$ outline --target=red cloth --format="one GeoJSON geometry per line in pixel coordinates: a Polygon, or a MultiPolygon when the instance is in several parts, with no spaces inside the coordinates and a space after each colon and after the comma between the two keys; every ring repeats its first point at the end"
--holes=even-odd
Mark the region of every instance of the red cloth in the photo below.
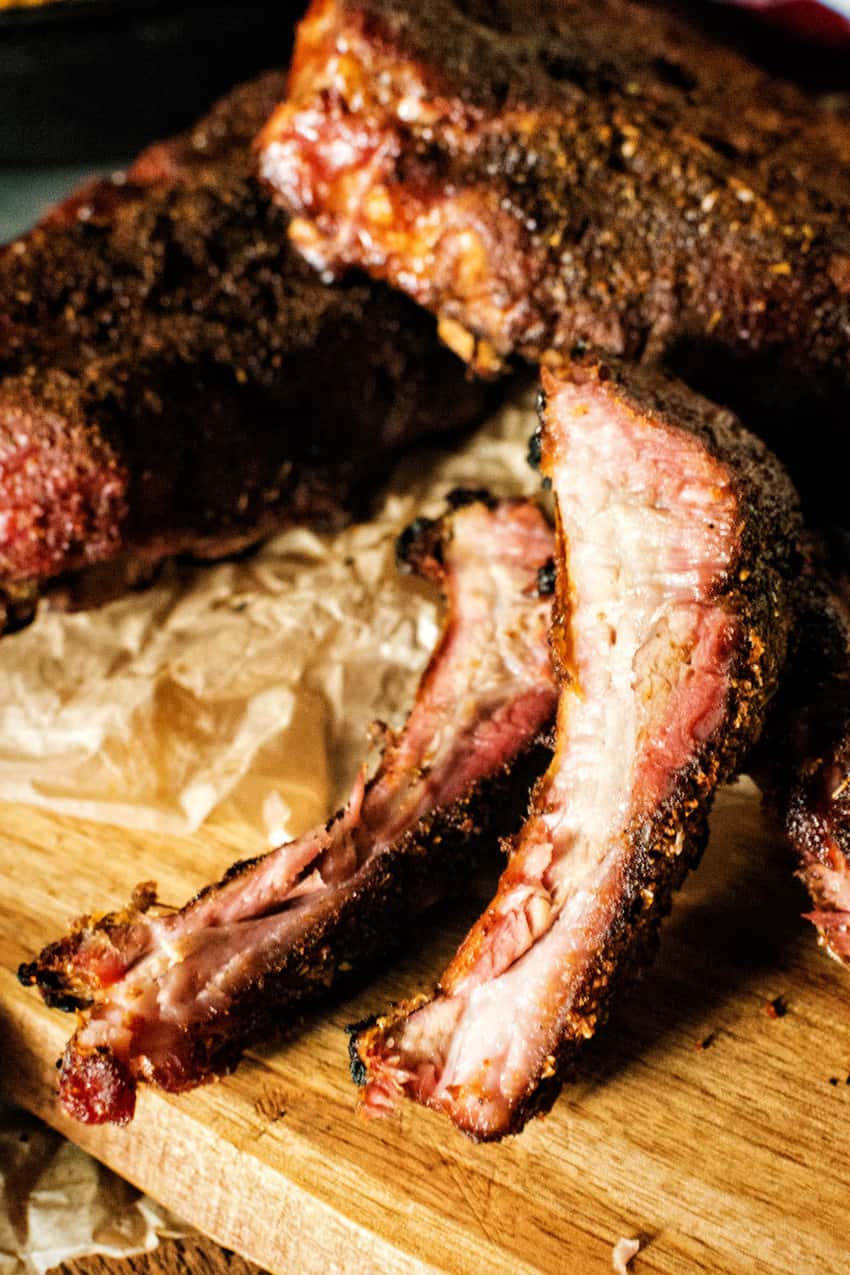
{"type": "Polygon", "coordinates": [[[791,29],[797,34],[827,42],[843,42],[850,39],[850,20],[825,4],[818,3],[814,0],[732,0],[743,7],[763,11],[768,19],[791,29]]]}

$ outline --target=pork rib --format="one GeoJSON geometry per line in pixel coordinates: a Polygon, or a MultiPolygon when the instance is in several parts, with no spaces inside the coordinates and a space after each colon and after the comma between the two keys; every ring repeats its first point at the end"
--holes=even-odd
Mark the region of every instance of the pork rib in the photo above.
{"type": "Polygon", "coordinates": [[[361,278],[328,288],[286,243],[286,219],[252,177],[251,141],[282,92],[283,77],[275,72],[234,91],[186,135],[147,150],[123,179],[92,184],[67,201],[25,238],[0,250],[0,622],[27,619],[40,584],[66,571],[132,554],[150,561],[185,551],[204,557],[229,553],[292,521],[338,526],[398,449],[427,433],[472,424],[488,400],[436,338],[433,321],[403,297],[361,278]]]}
{"type": "Polygon", "coordinates": [[[811,895],[813,910],[805,915],[816,927],[826,952],[850,966],[850,584],[844,571],[838,571],[821,544],[812,547],[811,570],[802,577],[795,650],[755,760],[754,773],[770,805],[779,816],[796,859],[797,874],[811,895]]]}
{"type": "Polygon", "coordinates": [[[535,360],[583,341],[606,352],[633,357],[665,354],[693,385],[738,407],[796,467],[795,480],[811,477],[821,509],[827,475],[811,464],[795,433],[800,419],[815,422],[825,437],[845,437],[850,368],[850,124],[819,110],[798,90],[771,78],[700,28],[696,5],[630,0],[509,0],[495,5],[459,0],[410,5],[401,0],[314,0],[297,36],[288,97],[261,134],[261,170],[293,216],[292,239],[310,261],[330,270],[356,264],[404,289],[440,317],[446,341],[485,370],[515,351],[535,360]]]}
{"type": "Polygon", "coordinates": [[[649,954],[673,893],[703,849],[711,800],[718,784],[733,774],[757,736],[783,664],[792,618],[790,600],[799,533],[796,496],[779,464],[732,417],[658,374],[629,372],[589,357],[556,374],[544,371],[542,462],[555,490],[558,524],[558,583],[553,641],[561,682],[554,759],[534,793],[529,819],[516,838],[496,896],[447,968],[435,997],[393,1010],[357,1035],[352,1050],[368,1111],[382,1112],[402,1094],[441,1111],[474,1139],[495,1139],[521,1128],[581,1042],[595,1032],[617,987],[649,954]]]}
{"type": "Polygon", "coordinates": [[[293,1005],[325,992],[341,972],[364,966],[414,914],[468,876],[474,848],[517,828],[534,778],[546,764],[543,738],[554,714],[556,694],[547,641],[551,599],[539,589],[538,574],[551,558],[554,538],[538,508],[522,501],[489,504],[477,498],[435,523],[419,522],[400,543],[407,565],[442,585],[448,604],[445,626],[402,734],[388,742],[376,775],[367,783],[360,776],[346,806],[325,826],[256,860],[237,865],[176,914],[151,915],[152,891],[145,886],[125,912],[81,919],[68,937],[52,944],[18,973],[25,984],[37,984],[49,1005],[87,1008],[63,1058],[60,1077],[60,1102],[82,1122],[127,1121],[134,1111],[136,1081],[143,1080],[173,1092],[190,1088],[233,1063],[247,1043],[284,1022],[293,1005]]]}

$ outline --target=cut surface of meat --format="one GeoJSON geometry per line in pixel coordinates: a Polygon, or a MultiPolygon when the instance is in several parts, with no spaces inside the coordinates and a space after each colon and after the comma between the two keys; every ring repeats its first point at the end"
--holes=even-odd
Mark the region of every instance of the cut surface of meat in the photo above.
{"type": "MultiPolygon", "coordinates": [[[[315,0],[298,32],[288,96],[261,134],[261,170],[293,217],[292,240],[312,263],[334,270],[356,264],[404,289],[440,317],[446,341],[485,371],[513,352],[537,360],[581,342],[629,358],[665,355],[691,384],[730,404],[787,459],[799,484],[809,469],[795,432],[801,421],[816,421],[823,438],[844,437],[850,373],[850,124],[819,109],[797,89],[769,77],[699,27],[698,6],[616,0],[513,0],[491,7],[474,0],[442,0],[420,7],[397,0],[315,0]]],[[[825,478],[819,465],[810,478],[822,504],[825,478]]]]}
{"type": "Polygon", "coordinates": [[[478,1140],[516,1132],[552,1090],[548,1085],[571,1060],[577,1044],[594,1033],[618,985],[649,955],[674,890],[702,853],[713,792],[737,768],[758,735],[782,667],[792,620],[791,581],[798,560],[799,518],[795,493],[777,461],[729,415],[659,374],[629,372],[587,357],[554,374],[544,371],[542,465],[553,485],[558,519],[558,579],[553,646],[561,681],[554,759],[535,791],[528,820],[515,839],[495,897],[441,978],[436,997],[391,1011],[355,1038],[355,1058],[366,1079],[365,1110],[381,1113],[403,1094],[448,1114],[459,1127],[478,1140]]]}
{"type": "Polygon", "coordinates": [[[0,253],[0,609],[25,619],[41,581],[128,553],[152,562],[176,552],[215,557],[240,549],[278,527],[299,520],[330,528],[344,521],[385,471],[394,452],[430,432],[461,428],[480,418],[489,396],[437,339],[433,320],[407,299],[360,276],[330,288],[286,244],[286,219],[252,176],[251,140],[283,91],[283,76],[271,74],[236,90],[186,135],[143,152],[124,178],[91,184],[61,205],[27,236],[0,253]]]}
{"type": "Polygon", "coordinates": [[[540,509],[525,501],[490,503],[474,497],[436,523],[420,520],[399,543],[407,565],[440,584],[447,598],[447,618],[407,723],[397,738],[390,736],[374,778],[359,777],[346,806],[326,825],[258,859],[237,865],[180,911],[156,915],[152,887],[142,887],[126,911],[79,920],[72,932],[19,971],[24,984],[37,984],[48,1003],[64,1008],[88,1007],[62,1061],[59,1098],[68,1113],[85,1122],[126,1121],[134,1111],[136,1081],[144,1080],[174,1092],[192,1087],[233,1062],[248,1042],[287,1023],[287,1014],[299,1001],[325,993],[340,973],[367,965],[428,904],[469,878],[477,848],[518,827],[533,780],[545,766],[545,737],[554,715],[556,693],[547,640],[552,598],[539,587],[538,573],[552,559],[553,534],[540,509]]]}
{"type": "Polygon", "coordinates": [[[803,578],[794,653],[753,765],[754,774],[783,827],[795,857],[797,874],[809,892],[813,907],[806,917],[816,926],[824,950],[843,963],[850,966],[850,586],[845,568],[837,568],[822,544],[812,546],[811,569],[803,578]]]}

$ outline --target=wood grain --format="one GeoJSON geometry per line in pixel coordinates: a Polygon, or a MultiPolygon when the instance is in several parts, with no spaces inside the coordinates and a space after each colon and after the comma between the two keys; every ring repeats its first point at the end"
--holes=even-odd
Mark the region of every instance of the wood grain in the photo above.
{"type": "Polygon", "coordinates": [[[474,1147],[435,1114],[409,1107],[393,1122],[367,1123],[356,1113],[342,1026],[431,979],[470,919],[470,908],[443,912],[422,951],[399,962],[377,985],[309,1020],[288,1041],[252,1055],[231,1077],[178,1100],[144,1091],[134,1123],[124,1130],[82,1128],[65,1119],[55,1105],[55,1063],[69,1031],[70,1020],[47,1009],[13,977],[18,963],[60,932],[70,915],[123,902],[136,882],[154,876],[165,899],[179,902],[246,848],[223,826],[179,842],[125,833],[6,806],[0,815],[0,1087],[226,1246],[272,1271],[313,1275],[452,1275],[611,1272],[611,1249],[620,1236],[639,1236],[643,1244],[632,1271],[824,1275],[848,1269],[846,1210],[850,1182],[845,1131],[850,1119],[850,986],[842,970],[819,953],[813,931],[798,915],[806,903],[748,784],[722,794],[714,817],[712,846],[667,927],[659,960],[586,1055],[584,1070],[546,1118],[504,1145],[474,1147]],[[764,1007],[777,994],[787,998],[788,1014],[771,1019],[764,1007]]]}

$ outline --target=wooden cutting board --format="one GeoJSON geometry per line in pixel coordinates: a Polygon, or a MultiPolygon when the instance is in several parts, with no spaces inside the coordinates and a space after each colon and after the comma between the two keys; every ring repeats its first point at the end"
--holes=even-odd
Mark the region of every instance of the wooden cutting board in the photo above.
{"type": "Polygon", "coordinates": [[[348,1076],[343,1026],[433,978],[469,919],[457,910],[439,915],[436,934],[377,984],[306,1023],[289,1042],[250,1056],[232,1077],[177,1100],[143,1091],[135,1121],[126,1129],[83,1128],[62,1117],[54,1100],[55,1066],[72,1022],[17,985],[14,970],[77,913],[124,902],[136,881],[156,877],[162,899],[180,901],[248,848],[225,826],[177,842],[58,818],[18,807],[0,806],[0,1088],[221,1242],[276,1272],[297,1275],[529,1274],[533,1272],[611,1272],[613,1245],[621,1235],[641,1238],[633,1272],[760,1272],[821,1275],[849,1267],[850,978],[818,950],[813,930],[798,915],[806,903],[748,784],[722,794],[714,817],[712,845],[668,924],[659,959],[588,1054],[585,1078],[569,1086],[549,1117],[502,1145],[474,1146],[434,1114],[408,1106],[397,1121],[365,1122],[348,1076]],[[766,1001],[785,996],[788,1014],[769,1017],[766,1001]]]}

